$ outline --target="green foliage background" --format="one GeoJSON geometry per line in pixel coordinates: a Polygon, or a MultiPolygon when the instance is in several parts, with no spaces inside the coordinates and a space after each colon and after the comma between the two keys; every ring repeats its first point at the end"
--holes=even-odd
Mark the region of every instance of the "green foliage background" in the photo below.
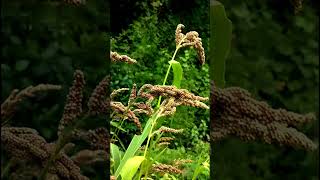
{"type": "MultiPolygon", "coordinates": [[[[233,36],[231,52],[226,62],[226,86],[238,86],[249,90],[257,99],[264,100],[276,108],[282,108],[301,113],[315,112],[319,118],[319,57],[318,53],[319,27],[316,5],[316,1],[304,1],[302,11],[295,15],[289,1],[241,1],[221,0],[226,9],[227,14],[233,23],[233,36]]],[[[302,150],[263,144],[262,142],[246,143],[232,137],[214,145],[213,153],[214,173],[213,178],[219,179],[318,179],[318,152],[306,152],[302,150]]],[[[316,142],[318,142],[318,121],[299,128],[316,142]]]]}

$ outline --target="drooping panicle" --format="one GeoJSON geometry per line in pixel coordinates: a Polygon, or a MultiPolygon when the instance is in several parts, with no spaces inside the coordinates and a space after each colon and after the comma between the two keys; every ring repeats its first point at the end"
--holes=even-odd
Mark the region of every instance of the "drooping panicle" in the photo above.
{"type": "Polygon", "coordinates": [[[162,173],[164,174],[165,173],[182,174],[183,172],[183,171],[171,165],[165,164],[153,164],[152,166],[152,170],[155,172],[162,173]]]}
{"type": "MultiPolygon", "coordinates": [[[[149,84],[145,84],[145,85],[141,87],[138,93],[138,96],[144,98],[153,99],[158,96],[160,96],[168,98],[174,98],[174,104],[170,103],[170,108],[172,108],[181,105],[196,107],[207,109],[209,109],[209,107],[204,103],[200,101],[206,101],[209,99],[199,96],[197,96],[184,89],[179,89],[174,86],[170,86],[156,85],[153,86],[149,84]]],[[[163,101],[166,102],[170,102],[168,101],[163,101]]],[[[169,106],[168,104],[165,106],[169,106]]]]}
{"type": "Polygon", "coordinates": [[[154,134],[159,133],[171,133],[178,134],[183,132],[183,129],[178,129],[170,128],[165,126],[161,126],[158,130],[154,131],[154,134]]]}
{"type": "Polygon", "coordinates": [[[133,84],[133,86],[131,90],[130,97],[129,98],[128,105],[131,105],[131,101],[132,102],[136,99],[137,95],[137,88],[136,84],[133,84]]]}
{"type": "Polygon", "coordinates": [[[129,64],[134,64],[138,62],[134,59],[133,59],[126,55],[121,55],[116,52],[112,52],[111,50],[110,55],[110,57],[112,62],[125,62],[129,64]]]}
{"type": "Polygon", "coordinates": [[[318,147],[306,136],[294,128],[300,125],[309,122],[316,118],[311,114],[303,115],[287,111],[283,109],[274,109],[264,102],[255,100],[248,91],[237,87],[234,87],[222,89],[215,87],[211,93],[212,119],[211,124],[212,128],[211,135],[212,140],[215,141],[230,136],[236,136],[246,141],[250,141],[259,139],[270,144],[274,143],[293,147],[302,148],[308,150],[314,150],[318,147]]]}
{"type": "Polygon", "coordinates": [[[190,46],[195,48],[197,51],[198,58],[201,65],[205,64],[205,52],[202,44],[202,40],[199,36],[199,33],[195,31],[192,31],[188,32],[185,34],[182,33],[182,28],[186,27],[182,24],[178,24],[175,33],[175,39],[177,47],[179,45],[182,47],[186,47],[190,46]]]}
{"type": "Polygon", "coordinates": [[[182,24],[178,24],[175,32],[175,40],[177,47],[180,42],[181,42],[185,35],[182,33],[182,30],[185,26],[182,24]]]}
{"type": "MultiPolygon", "coordinates": [[[[9,153],[11,157],[15,158],[20,161],[32,161],[37,168],[35,170],[38,172],[34,174],[39,175],[40,171],[43,167],[48,161],[54,151],[55,144],[49,143],[34,130],[27,128],[1,127],[1,143],[3,146],[5,151],[9,153]]],[[[68,179],[77,180],[75,179],[83,180],[88,178],[82,175],[81,176],[80,168],[66,155],[61,151],[49,169],[49,174],[54,174],[60,179],[68,179]]],[[[36,178],[35,176],[31,179],[36,178]]]]}
{"type": "Polygon", "coordinates": [[[27,98],[36,96],[36,94],[40,92],[44,92],[54,90],[60,90],[61,88],[62,87],[58,85],[46,84],[40,84],[36,86],[30,86],[20,91],[17,89],[13,90],[9,96],[1,105],[1,122],[4,122],[8,120],[13,116],[16,111],[19,104],[27,98]]]}
{"type": "Polygon", "coordinates": [[[109,104],[111,105],[111,109],[116,112],[122,115],[123,117],[133,121],[139,130],[142,131],[141,123],[140,123],[139,119],[132,110],[131,110],[125,106],[120,102],[113,102],[113,101],[109,104]]]}

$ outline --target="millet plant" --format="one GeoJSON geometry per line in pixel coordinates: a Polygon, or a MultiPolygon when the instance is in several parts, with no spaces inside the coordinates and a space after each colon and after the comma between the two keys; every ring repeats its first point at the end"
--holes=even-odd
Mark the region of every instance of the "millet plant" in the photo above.
{"type": "MultiPolygon", "coordinates": [[[[168,135],[181,133],[184,129],[175,129],[168,127],[162,125],[163,121],[162,119],[175,113],[178,106],[190,106],[198,108],[209,109],[209,106],[204,103],[209,98],[197,96],[185,89],[180,89],[180,84],[183,77],[183,71],[179,62],[175,60],[177,53],[181,48],[188,47],[193,47],[197,52],[199,61],[202,66],[205,62],[205,57],[204,50],[201,39],[196,31],[191,31],[185,34],[181,33],[185,25],[179,24],[176,29],[175,36],[176,47],[161,85],[157,85],[145,84],[138,90],[134,83],[131,89],[130,95],[126,105],[119,101],[115,100],[118,95],[130,90],[127,88],[123,88],[115,90],[111,93],[111,107],[112,111],[111,118],[111,124],[116,128],[111,133],[111,144],[110,148],[111,154],[111,179],[143,179],[155,179],[159,178],[170,179],[182,178],[197,179],[198,175],[203,171],[209,171],[209,158],[205,159],[200,157],[201,161],[195,163],[196,167],[194,168],[193,177],[183,177],[183,166],[187,163],[192,163],[191,159],[173,159],[169,164],[161,162],[161,156],[167,150],[169,143],[175,139],[168,135]],[[123,146],[122,139],[118,137],[118,132],[123,130],[123,124],[125,120],[131,120],[136,126],[140,135],[134,135],[128,147],[123,146]],[[138,118],[142,114],[146,115],[149,118],[143,128],[138,118]],[[173,80],[172,85],[166,85],[171,68],[173,71],[173,80]]],[[[137,61],[125,55],[121,55],[115,52],[110,52],[110,59],[115,62],[120,61],[133,64],[138,62],[137,61]]]]}

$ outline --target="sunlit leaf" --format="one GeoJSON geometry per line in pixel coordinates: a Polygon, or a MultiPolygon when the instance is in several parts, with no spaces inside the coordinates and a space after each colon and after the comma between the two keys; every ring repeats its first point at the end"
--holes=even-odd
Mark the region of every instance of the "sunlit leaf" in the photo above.
{"type": "Polygon", "coordinates": [[[147,122],[147,123],[141,135],[134,135],[134,136],[130,143],[121,160],[120,164],[117,169],[115,175],[117,178],[120,174],[120,173],[124,167],[124,166],[129,159],[133,157],[142,144],[146,139],[151,130],[152,124],[158,117],[158,113],[155,113],[147,122]]]}
{"type": "Polygon", "coordinates": [[[121,151],[120,151],[118,146],[112,143],[111,144],[110,151],[112,159],[113,159],[114,163],[114,168],[115,172],[120,163],[121,159],[121,151]]]}
{"type": "Polygon", "coordinates": [[[138,169],[145,158],[143,157],[145,156],[135,156],[127,160],[120,173],[122,180],[132,180],[138,169]]]}
{"type": "Polygon", "coordinates": [[[174,78],[173,79],[173,85],[177,87],[178,88],[180,88],[181,81],[183,76],[183,70],[180,63],[178,61],[172,60],[168,62],[171,64],[173,71],[174,78]]]}

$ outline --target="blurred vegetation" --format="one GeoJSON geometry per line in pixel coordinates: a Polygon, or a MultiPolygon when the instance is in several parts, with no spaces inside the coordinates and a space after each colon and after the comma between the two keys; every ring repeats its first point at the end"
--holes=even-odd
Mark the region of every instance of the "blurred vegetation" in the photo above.
{"type": "MultiPolygon", "coordinates": [[[[222,0],[228,16],[233,23],[233,36],[231,52],[226,62],[226,86],[238,86],[249,90],[257,99],[266,101],[275,108],[282,108],[301,113],[315,112],[319,119],[319,57],[318,52],[319,28],[316,1],[304,1],[302,11],[295,15],[289,1],[240,1],[222,0]]],[[[262,142],[246,143],[236,139],[227,139],[214,145],[213,149],[214,179],[221,179],[318,179],[318,152],[306,152],[302,150],[263,144],[262,142]]],[[[319,120],[300,128],[301,130],[318,143],[318,130],[319,120]]]]}
{"type": "MultiPolygon", "coordinates": [[[[46,94],[41,94],[22,103],[18,111],[9,123],[13,126],[22,126],[36,129],[48,142],[57,139],[57,130],[60,118],[62,116],[65,98],[73,80],[73,74],[76,69],[80,69],[84,72],[87,83],[84,97],[88,97],[89,94],[97,84],[109,71],[109,65],[107,60],[106,53],[109,48],[109,39],[108,34],[109,28],[109,13],[107,13],[108,6],[105,1],[93,0],[88,1],[85,5],[75,5],[64,3],[64,1],[46,1],[34,0],[30,1],[4,0],[2,4],[1,30],[2,34],[1,43],[2,44],[1,81],[2,88],[1,97],[2,103],[14,88],[22,89],[32,85],[36,85],[40,83],[49,83],[62,85],[63,89],[57,92],[50,92],[46,94]]],[[[93,179],[101,179],[101,173],[106,172],[101,169],[99,174],[92,169],[88,169],[87,175],[93,179]]],[[[88,126],[97,126],[97,121],[89,121],[88,126]]],[[[99,120],[100,125],[106,126],[107,122],[99,120]]],[[[2,158],[2,166],[6,159],[2,158]]]]}
{"type": "Polygon", "coordinates": [[[72,83],[73,77],[73,72],[77,69],[84,71],[87,84],[87,90],[86,94],[90,93],[95,86],[108,72],[108,65],[106,57],[106,52],[108,49],[108,17],[105,11],[107,5],[102,1],[91,1],[84,5],[76,6],[64,3],[61,1],[45,3],[41,1],[26,2],[18,1],[2,1],[3,10],[2,11],[2,57],[1,68],[2,84],[1,101],[3,101],[14,88],[22,89],[30,85],[36,85],[40,83],[45,83],[58,84],[63,86],[62,92],[53,93],[46,96],[40,96],[32,99],[23,106],[12,122],[12,124],[19,126],[30,126],[39,130],[46,138],[55,139],[58,122],[62,113],[64,104],[64,100],[69,87],[72,83]]]}

